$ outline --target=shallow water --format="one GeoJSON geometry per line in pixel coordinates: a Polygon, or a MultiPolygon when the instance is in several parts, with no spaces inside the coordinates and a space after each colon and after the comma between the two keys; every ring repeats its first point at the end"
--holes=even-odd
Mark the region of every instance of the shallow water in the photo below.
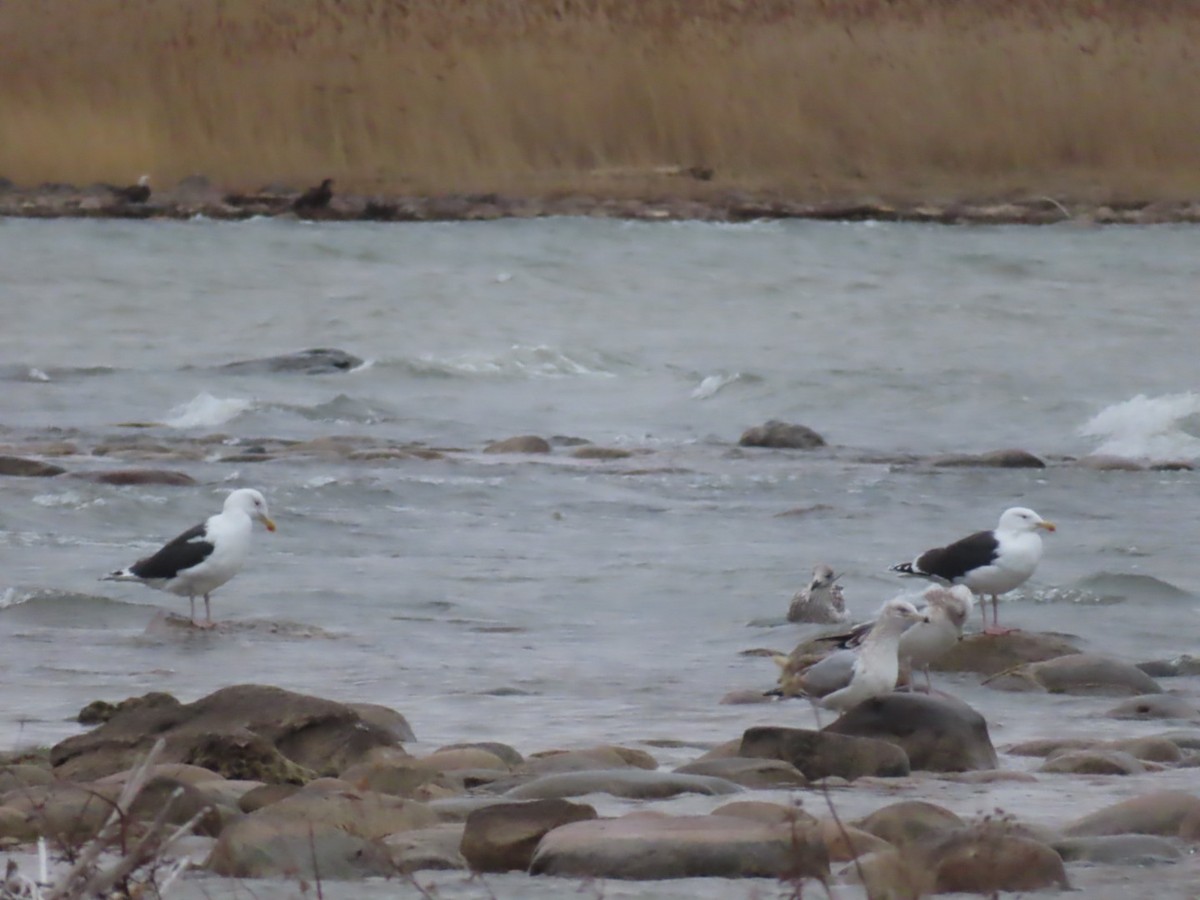
{"type": "MultiPolygon", "coordinates": [[[[1200,457],[1200,397],[1195,366],[1200,260],[1196,228],[952,228],[877,224],[777,223],[737,226],[547,220],[425,225],[0,221],[5,329],[0,334],[0,443],[70,439],[85,453],[59,461],[70,470],[144,464],[184,470],[202,482],[197,487],[114,487],[70,479],[5,479],[0,525],[0,747],[53,742],[80,729],[70,720],[84,703],[166,689],[189,701],[227,683],[263,682],[340,699],[382,702],[406,713],[424,748],[469,739],[503,740],[523,750],[669,739],[695,746],[651,750],[664,766],[679,763],[755,724],[812,724],[805,705],[718,706],[727,690],[770,686],[775,667],[744,648],[790,649],[806,631],[801,625],[747,626],[752,620],[778,620],[817,560],[841,570],[851,611],[865,617],[905,585],[886,566],[993,522],[1007,505],[1030,505],[1059,525],[1034,580],[1001,607],[1008,624],[1075,634],[1088,647],[1135,661],[1196,651],[1200,576],[1192,563],[1199,484],[1194,472],[1098,472],[1061,462],[1094,451],[1170,461],[1200,457]],[[249,567],[212,599],[226,629],[207,635],[160,627],[155,614],[187,607],[167,594],[97,580],[217,509],[226,490],[245,484],[265,491],[281,531],[258,535],[249,567]],[[334,435],[456,449],[442,460],[285,457],[261,463],[219,461],[257,441],[334,435]],[[524,433],[574,436],[635,451],[632,458],[607,462],[482,455],[488,440],[524,433]],[[223,373],[217,365],[316,346],[339,347],[367,360],[352,372],[321,375],[223,373]],[[833,445],[814,454],[735,450],[740,431],[771,417],[806,423],[833,445]],[[1056,463],[1045,470],[943,469],[908,462],[910,457],[1020,445],[1056,463]],[[89,456],[91,449],[132,437],[194,452],[196,459],[89,456]]],[[[1098,718],[1112,700],[1000,694],[965,676],[936,679],[985,713],[996,745],[1045,735],[1124,736],[1172,726],[1098,718]]],[[[1020,816],[1050,824],[1070,818],[1051,791],[996,789],[938,800],[972,813],[1008,798],[1020,816]]],[[[1096,809],[1116,794],[1079,788],[1077,804],[1096,809]]],[[[1191,678],[1165,683],[1194,697],[1191,678]]]]}

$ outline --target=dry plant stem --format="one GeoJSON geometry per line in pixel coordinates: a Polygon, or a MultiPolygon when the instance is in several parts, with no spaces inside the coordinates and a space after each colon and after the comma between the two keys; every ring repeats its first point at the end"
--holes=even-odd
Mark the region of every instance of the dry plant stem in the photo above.
{"type": "MultiPolygon", "coordinates": [[[[827,783],[823,778],[821,786],[822,794],[833,820],[848,848],[853,852],[854,847],[849,834],[834,805],[827,783]]],[[[867,882],[856,852],[851,858],[857,875],[861,884],[866,888],[867,882]]],[[[810,703],[814,711],[818,730],[821,730],[821,709],[817,701],[810,698],[810,703]]],[[[829,893],[829,885],[825,884],[826,890],[829,893]]]]}
{"type": "MultiPolygon", "coordinates": [[[[126,826],[129,809],[150,778],[153,770],[165,747],[164,741],[160,738],[127,780],[110,815],[96,836],[83,847],[71,869],[41,893],[42,900],[72,900],[83,897],[102,896],[126,879],[141,866],[157,857],[162,857],[184,836],[188,834],[205,812],[198,813],[159,842],[175,794],[168,799],[134,847],[125,851],[113,866],[106,868],[99,867],[97,860],[117,839],[126,826]]],[[[172,881],[187,862],[173,870],[172,881]]]]}

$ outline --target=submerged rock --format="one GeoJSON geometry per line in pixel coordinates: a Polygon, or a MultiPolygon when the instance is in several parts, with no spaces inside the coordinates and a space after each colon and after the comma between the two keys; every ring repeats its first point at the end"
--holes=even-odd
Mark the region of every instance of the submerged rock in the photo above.
{"type": "Polygon", "coordinates": [[[1022,666],[994,677],[985,682],[988,686],[1003,690],[1022,690],[1039,689],[1052,693],[1122,695],[1140,695],[1161,693],[1162,689],[1153,679],[1135,666],[1113,658],[1087,653],[1076,653],[1022,666]]]}
{"type": "Polygon", "coordinates": [[[783,422],[778,420],[769,420],[764,425],[751,427],[742,434],[738,442],[740,446],[794,449],[813,449],[826,446],[826,441],[820,434],[807,426],[783,422]]]}
{"type": "Polygon", "coordinates": [[[1193,721],[1200,721],[1200,708],[1182,697],[1163,693],[1157,693],[1133,697],[1107,711],[1105,715],[1110,718],[1147,720],[1152,719],[1175,719],[1193,721]]]}
{"type": "Polygon", "coordinates": [[[936,457],[930,460],[931,465],[941,467],[982,467],[1005,468],[1046,468],[1046,463],[1040,458],[1024,449],[1001,449],[978,454],[953,454],[936,457]]]}
{"type": "Polygon", "coordinates": [[[732,757],[720,759],[697,760],[674,769],[676,773],[709,776],[722,778],[751,789],[763,789],[789,787],[802,787],[808,785],[808,779],[792,765],[782,760],[759,758],[732,757]]]}
{"type": "Polygon", "coordinates": [[[1096,864],[1142,866],[1158,863],[1176,862],[1184,857],[1184,853],[1171,839],[1150,835],[1127,834],[1087,837],[1074,837],[1057,840],[1051,845],[1065,862],[1083,862],[1096,864]]]}
{"type": "Polygon", "coordinates": [[[51,477],[63,474],[66,470],[62,467],[30,458],[0,455],[0,475],[23,477],[51,477]]]}
{"type": "Polygon", "coordinates": [[[162,469],[117,469],[102,471],[80,472],[71,473],[71,477],[77,478],[94,483],[124,486],[133,485],[189,486],[197,484],[196,480],[186,473],[162,469]]]}
{"type": "Polygon", "coordinates": [[[802,825],[766,824],[730,816],[656,816],[630,815],[620,818],[578,822],[555,829],[542,838],[531,863],[530,873],[573,878],[607,878],[649,880],[680,878],[730,878],[751,877],[793,879],[814,878],[825,882],[829,873],[828,855],[816,829],[802,825]]]}
{"type": "Polygon", "coordinates": [[[1116,750],[1086,749],[1088,750],[1071,750],[1052,754],[1040,768],[1041,772],[1098,775],[1123,775],[1140,774],[1146,772],[1146,767],[1129,753],[1116,750]]]}
{"type": "Polygon", "coordinates": [[[608,745],[574,750],[551,750],[530,754],[519,767],[522,774],[537,775],[574,771],[623,768],[635,768],[653,770],[658,767],[657,761],[648,753],[639,749],[608,745]]]}
{"type": "Polygon", "coordinates": [[[219,367],[221,371],[236,374],[285,373],[310,375],[349,371],[362,365],[364,360],[339,349],[315,348],[293,353],[259,359],[232,362],[219,367]]]}
{"type": "Polygon", "coordinates": [[[892,743],[904,749],[913,770],[957,772],[997,768],[998,761],[984,718],[964,702],[945,696],[895,692],[863,702],[847,711],[823,731],[828,733],[878,739],[892,743]]]}
{"type": "Polygon", "coordinates": [[[638,799],[663,799],[685,793],[713,795],[736,793],[742,790],[740,786],[726,779],[706,776],[680,774],[628,768],[624,769],[581,771],[545,775],[506,791],[506,796],[512,799],[546,799],[572,797],[593,793],[606,793],[614,796],[638,799]]]}
{"type": "Polygon", "coordinates": [[[527,454],[549,454],[552,449],[550,443],[540,436],[534,435],[520,435],[492,442],[484,448],[483,453],[494,454],[520,453],[527,454]]]}

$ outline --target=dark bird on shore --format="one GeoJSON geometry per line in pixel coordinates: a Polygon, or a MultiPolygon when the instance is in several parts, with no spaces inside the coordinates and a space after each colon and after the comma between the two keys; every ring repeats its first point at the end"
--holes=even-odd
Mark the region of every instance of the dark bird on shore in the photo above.
{"type": "Polygon", "coordinates": [[[309,188],[293,202],[292,209],[298,212],[314,210],[327,208],[333,196],[332,184],[334,179],[326,178],[317,186],[309,188]]]}
{"type": "Polygon", "coordinates": [[[129,567],[115,571],[100,580],[134,582],[189,598],[192,623],[200,627],[212,627],[210,594],[234,577],[243,566],[248,554],[253,521],[261,521],[272,533],[277,528],[270,517],[265,499],[259,491],[252,489],[238,489],[229,494],[224,503],[222,512],[179,535],[152,555],[139,560],[129,567]],[[206,620],[203,625],[195,620],[195,600],[197,596],[204,597],[206,620]]]}
{"type": "Polygon", "coordinates": [[[126,203],[145,203],[151,195],[151,189],[149,185],[150,175],[142,175],[136,184],[123,187],[114,187],[112,190],[116,198],[126,203]]]}

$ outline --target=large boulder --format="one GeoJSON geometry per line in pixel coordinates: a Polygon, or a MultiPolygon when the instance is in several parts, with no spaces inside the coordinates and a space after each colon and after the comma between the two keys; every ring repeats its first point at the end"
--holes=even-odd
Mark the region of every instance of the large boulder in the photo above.
{"type": "Polygon", "coordinates": [[[570,802],[562,799],[509,803],[500,803],[474,810],[467,816],[459,850],[473,870],[483,872],[527,871],[537,846],[545,834],[568,823],[598,818],[595,809],[589,805],[570,802]]]}
{"type": "Polygon", "coordinates": [[[265,686],[243,685],[224,688],[187,705],[166,694],[150,694],[120,704],[99,728],[66,739],[51,749],[50,759],[57,777],[75,780],[92,779],[131,768],[159,737],[166,741],[162,761],[188,763],[208,768],[228,778],[274,782],[302,782],[316,775],[335,775],[375,747],[396,744],[401,736],[393,729],[369,720],[346,704],[265,686]]]}
{"type": "Polygon", "coordinates": [[[904,749],[912,769],[945,772],[959,772],[997,768],[998,759],[990,739],[986,722],[981,715],[965,703],[949,696],[895,692],[857,704],[825,728],[823,733],[852,736],[887,741],[904,749]]]}
{"type": "Polygon", "coordinates": [[[530,872],[572,878],[607,878],[649,880],[677,878],[727,878],[750,877],[827,880],[829,869],[825,847],[815,830],[802,824],[767,824],[731,816],[634,816],[578,822],[555,829],[542,838],[531,863],[530,872]]]}
{"type": "Polygon", "coordinates": [[[1047,844],[1010,831],[1004,824],[985,824],[951,833],[928,848],[928,858],[935,877],[935,892],[940,893],[974,893],[992,895],[1002,891],[1036,891],[1055,888],[1065,890],[1070,888],[1061,857],[1047,844]]]}
{"type": "Polygon", "coordinates": [[[1181,791],[1161,791],[1133,798],[1104,808],[1075,820],[1062,829],[1066,837],[1095,836],[1126,834],[1143,834],[1178,837],[1191,841],[1200,841],[1200,797],[1181,791]]]}
{"type": "Polygon", "coordinates": [[[835,775],[850,780],[865,776],[899,777],[908,775],[911,770],[908,758],[903,749],[892,742],[823,731],[771,726],[757,726],[744,731],[738,756],[785,760],[812,781],[835,775]]]}
{"type": "Polygon", "coordinates": [[[822,436],[812,429],[802,425],[783,422],[779,420],[769,420],[765,424],[747,429],[739,439],[739,446],[796,449],[812,449],[826,446],[826,441],[822,436]]]}
{"type": "Polygon", "coordinates": [[[1040,662],[1023,665],[989,679],[986,683],[991,687],[1006,690],[1038,690],[1055,693],[1095,695],[1144,695],[1161,693],[1162,689],[1152,678],[1134,665],[1113,658],[1087,653],[1075,653],[1040,662]]]}
{"type": "Polygon", "coordinates": [[[1001,634],[974,633],[963,636],[961,640],[941,655],[931,666],[932,670],[947,672],[969,672],[987,676],[994,675],[1024,664],[1038,662],[1080,652],[1079,648],[1067,638],[1057,635],[1017,630],[1001,634]]]}
{"type": "Polygon", "coordinates": [[[120,785],[97,785],[57,782],[45,785],[37,785],[17,790],[6,796],[4,804],[0,809],[7,813],[0,816],[0,843],[9,840],[28,844],[41,836],[68,845],[81,843],[91,838],[98,832],[110,815],[115,801],[120,792],[120,785]]]}
{"type": "Polygon", "coordinates": [[[419,802],[367,792],[324,791],[308,788],[260,809],[232,823],[221,832],[207,866],[218,875],[244,878],[291,877],[343,879],[392,874],[391,858],[379,841],[386,836],[410,830],[428,828],[439,823],[436,814],[419,802]]]}
{"type": "Polygon", "coordinates": [[[943,837],[964,827],[966,823],[954,813],[944,808],[925,801],[912,800],[899,802],[880,808],[855,824],[859,828],[884,840],[897,847],[943,837]]]}

